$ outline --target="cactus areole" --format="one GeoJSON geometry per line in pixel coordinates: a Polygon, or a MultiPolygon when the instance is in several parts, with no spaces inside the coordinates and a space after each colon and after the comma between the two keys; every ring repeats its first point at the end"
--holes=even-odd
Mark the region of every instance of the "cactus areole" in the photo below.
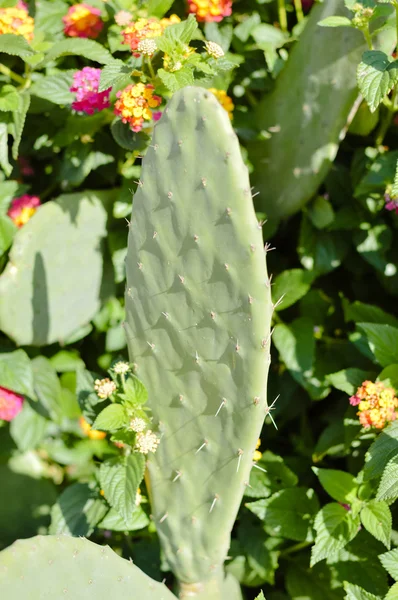
{"type": "Polygon", "coordinates": [[[239,144],[227,114],[212,94],[199,87],[187,87],[175,94],[155,128],[152,144],[143,160],[142,176],[134,198],[126,264],[126,332],[131,360],[137,364],[137,373],[148,388],[151,408],[161,436],[159,448],[148,460],[152,512],[167,561],[180,582],[180,597],[222,599],[223,563],[228,553],[231,531],[252,467],[252,456],[265,416],[272,305],[261,229],[254,211],[248,173],[241,156],[239,144]]]}

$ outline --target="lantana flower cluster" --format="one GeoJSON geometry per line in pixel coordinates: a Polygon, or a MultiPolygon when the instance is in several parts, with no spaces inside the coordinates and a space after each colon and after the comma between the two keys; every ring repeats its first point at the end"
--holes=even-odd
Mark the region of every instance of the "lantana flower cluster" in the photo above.
{"type": "Polygon", "coordinates": [[[389,423],[397,419],[398,413],[398,401],[395,390],[391,387],[386,387],[384,383],[378,382],[364,381],[353,396],[349,399],[351,405],[358,407],[357,415],[362,426],[365,428],[375,427],[377,429],[382,429],[389,423]]]}
{"type": "Polygon", "coordinates": [[[135,57],[139,57],[141,53],[139,45],[143,40],[152,39],[160,36],[168,26],[180,22],[180,18],[174,14],[168,18],[158,19],[156,17],[144,18],[140,18],[135,22],[130,23],[128,27],[122,31],[122,33],[124,44],[129,45],[135,57]]]}
{"type": "Polygon", "coordinates": [[[226,91],[217,89],[215,88],[209,88],[209,90],[218,100],[222,106],[227,112],[230,119],[232,120],[233,116],[234,105],[232,99],[227,95],[226,91]]]}
{"type": "Polygon", "coordinates": [[[398,214],[398,197],[394,196],[393,197],[390,193],[386,193],[384,197],[385,203],[385,209],[389,211],[395,211],[396,214],[398,214]]]}
{"type": "Polygon", "coordinates": [[[82,430],[85,436],[86,435],[89,439],[96,440],[100,440],[105,438],[106,437],[106,433],[105,432],[93,429],[89,423],[87,422],[83,416],[81,416],[79,420],[79,423],[82,430]]]}
{"type": "Polygon", "coordinates": [[[189,13],[195,14],[198,22],[219,22],[224,18],[231,15],[232,11],[232,0],[188,0],[188,7],[189,13]]]}
{"type": "Polygon", "coordinates": [[[109,96],[111,88],[98,92],[101,72],[101,69],[85,67],[81,70],[76,72],[73,77],[73,84],[69,91],[76,93],[76,99],[72,104],[72,108],[77,111],[92,115],[95,111],[99,111],[110,107],[109,96]]]}
{"type": "Polygon", "coordinates": [[[24,398],[23,396],[12,391],[6,388],[0,386],[0,420],[11,421],[19,414],[22,409],[24,398]]]}
{"type": "Polygon", "coordinates": [[[41,204],[39,197],[31,195],[25,194],[21,196],[13,199],[9,208],[7,214],[19,228],[26,224],[36,211],[41,204]]]}
{"type": "Polygon", "coordinates": [[[161,117],[161,112],[153,112],[152,109],[159,107],[162,101],[161,97],[154,94],[154,86],[150,84],[137,83],[129,85],[123,90],[118,92],[114,111],[117,116],[121,117],[122,121],[129,124],[132,131],[137,132],[141,131],[145,121],[157,120],[161,117]]]}
{"type": "Polygon", "coordinates": [[[65,36],[72,37],[96,39],[102,30],[104,25],[104,24],[101,18],[101,11],[97,8],[85,3],[79,3],[70,7],[67,13],[63,18],[65,36]]]}
{"type": "Polygon", "coordinates": [[[31,41],[33,38],[34,24],[34,19],[29,16],[27,7],[24,2],[20,2],[14,7],[0,8],[0,34],[13,34],[23,36],[27,41],[31,41]]]}

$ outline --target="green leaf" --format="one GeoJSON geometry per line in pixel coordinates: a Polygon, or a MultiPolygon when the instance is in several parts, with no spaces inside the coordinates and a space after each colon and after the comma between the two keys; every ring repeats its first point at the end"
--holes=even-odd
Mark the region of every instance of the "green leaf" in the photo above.
{"type": "Polygon", "coordinates": [[[352,584],[344,581],[344,588],[346,592],[345,600],[381,600],[380,597],[370,593],[365,590],[357,585],[352,584]]]}
{"type": "Polygon", "coordinates": [[[329,374],[326,377],[327,381],[334,387],[344,392],[350,396],[354,394],[357,389],[365,380],[369,379],[369,372],[361,369],[353,368],[349,368],[338,372],[329,374]]]}
{"type": "Polygon", "coordinates": [[[149,0],[147,5],[148,15],[157,17],[162,18],[167,12],[171,7],[173,3],[173,0],[149,0]]]}
{"type": "Polygon", "coordinates": [[[300,258],[301,263],[305,269],[312,271],[318,274],[325,274],[339,267],[348,252],[350,247],[347,240],[341,232],[330,232],[320,231],[314,228],[309,218],[305,216],[302,219],[297,250],[300,258]]]}
{"type": "Polygon", "coordinates": [[[13,111],[18,110],[19,104],[19,95],[15,87],[11,85],[6,84],[1,88],[0,93],[0,111],[6,112],[9,111],[13,111]]]}
{"type": "Polygon", "coordinates": [[[364,476],[365,481],[380,477],[383,473],[384,469],[391,459],[398,456],[398,421],[394,421],[380,433],[370,447],[366,455],[365,461],[364,476]]]}
{"type": "Polygon", "coordinates": [[[358,252],[362,257],[366,261],[383,274],[385,274],[388,267],[388,262],[385,256],[386,252],[390,249],[393,237],[391,229],[386,224],[380,224],[368,228],[365,230],[358,230],[354,232],[353,237],[354,243],[358,252]]]}
{"type": "MultiPolygon", "coordinates": [[[[158,76],[159,76],[163,83],[171,92],[175,92],[180,89],[186,86],[194,85],[194,76],[192,70],[188,68],[183,67],[181,70],[171,73],[162,68],[157,71],[158,76]]],[[[168,27],[166,31],[172,28],[168,27]]]]}
{"type": "Polygon", "coordinates": [[[57,372],[62,373],[84,369],[84,364],[78,352],[74,350],[61,350],[54,355],[50,358],[50,362],[57,372]]]}
{"type": "Polygon", "coordinates": [[[289,560],[286,566],[286,578],[285,583],[289,600],[341,600],[342,596],[341,591],[341,587],[335,590],[332,586],[332,574],[330,568],[325,564],[319,564],[310,569],[308,563],[308,556],[301,556],[293,560],[289,560]]]}
{"type": "Polygon", "coordinates": [[[321,230],[329,226],[334,221],[335,215],[332,206],[331,202],[323,196],[318,196],[308,205],[308,215],[312,223],[316,228],[321,230]]]}
{"type": "Polygon", "coordinates": [[[285,464],[282,457],[276,455],[269,451],[265,451],[260,460],[255,463],[267,472],[254,468],[251,470],[249,484],[245,490],[245,496],[253,498],[268,497],[280,490],[296,486],[298,482],[297,476],[285,464]]]}
{"type": "Polygon", "coordinates": [[[49,533],[52,535],[65,534],[75,536],[90,536],[94,530],[95,526],[102,520],[109,509],[103,500],[98,497],[98,493],[90,489],[87,484],[79,483],[75,483],[67,488],[59,497],[51,512],[51,524],[49,533]]]}
{"type": "MultiPolygon", "coordinates": [[[[4,172],[8,178],[11,174],[12,170],[12,166],[9,162],[8,153],[8,130],[7,123],[0,122],[0,165],[4,172]]],[[[6,35],[8,34],[1,34],[0,39],[6,35]]]]}
{"type": "Polygon", "coordinates": [[[12,113],[13,117],[14,126],[14,130],[13,134],[14,140],[12,147],[12,156],[16,161],[18,157],[19,146],[21,141],[27,113],[30,107],[31,97],[29,93],[25,92],[25,93],[20,94],[20,105],[18,111],[12,113]]]}
{"type": "Polygon", "coordinates": [[[73,72],[75,71],[69,70],[67,71],[60,71],[55,74],[47,76],[39,76],[34,82],[30,89],[32,95],[45,99],[55,104],[64,105],[72,104],[76,96],[70,91],[73,81],[73,72]]]}
{"type": "Polygon", "coordinates": [[[326,558],[333,557],[337,551],[341,549],[354,538],[357,533],[360,522],[359,515],[354,517],[352,513],[339,504],[335,503],[331,503],[324,506],[316,516],[314,526],[317,534],[314,545],[311,552],[311,566],[326,558]]]}
{"type": "Polygon", "coordinates": [[[368,103],[371,111],[374,112],[398,81],[398,63],[392,60],[383,52],[376,50],[371,50],[364,52],[361,63],[358,65],[357,78],[359,88],[362,94],[368,103]]]}
{"type": "Polygon", "coordinates": [[[377,154],[371,165],[367,167],[365,174],[356,186],[355,188],[354,195],[357,198],[366,198],[368,195],[373,193],[383,195],[388,184],[393,184],[395,175],[396,165],[398,158],[398,151],[391,151],[381,154],[377,154]]]}
{"type": "Polygon", "coordinates": [[[357,495],[358,485],[352,475],[343,471],[331,469],[312,468],[317,476],[322,486],[331,497],[338,502],[351,504],[356,499],[357,495]]]}
{"type": "Polygon", "coordinates": [[[274,282],[273,281],[272,293],[274,303],[276,303],[282,296],[283,298],[280,304],[276,306],[276,310],[280,311],[285,309],[292,305],[301,298],[308,292],[315,277],[314,273],[300,269],[291,269],[284,272],[277,276],[274,282]]]}
{"type": "Polygon", "coordinates": [[[15,234],[18,228],[8,216],[0,214],[0,257],[8,250],[12,243],[15,234]]]}
{"type": "Polygon", "coordinates": [[[93,427],[95,429],[106,431],[115,431],[121,428],[127,424],[127,416],[124,408],[119,404],[111,404],[101,411],[94,422],[93,427]]]}
{"type": "Polygon", "coordinates": [[[391,512],[386,502],[374,500],[370,500],[362,509],[360,515],[361,521],[366,530],[378,540],[382,542],[387,548],[390,548],[391,539],[392,519],[391,512]]]}
{"type": "Polygon", "coordinates": [[[398,600],[398,583],[395,583],[390,589],[384,599],[385,600],[398,600]]]}
{"type": "Polygon", "coordinates": [[[102,64],[110,64],[115,60],[110,53],[99,43],[89,39],[83,38],[71,38],[57,42],[53,45],[40,64],[40,67],[62,56],[74,55],[81,56],[88,60],[90,60],[102,64]]]}
{"type": "Polygon", "coordinates": [[[108,460],[103,462],[101,465],[99,474],[101,487],[109,504],[119,513],[126,522],[129,522],[136,507],[136,501],[137,491],[144,475],[145,469],[145,457],[141,454],[133,453],[128,456],[108,460]]]}
{"type": "Polygon", "coordinates": [[[66,15],[69,5],[62,0],[51,0],[51,2],[40,2],[35,7],[35,32],[42,32],[53,40],[56,35],[63,33],[64,25],[61,18],[66,15]]]}
{"type": "Polygon", "coordinates": [[[388,462],[383,472],[378,490],[376,496],[378,500],[385,500],[390,503],[394,501],[398,498],[398,455],[396,455],[388,462]]]}
{"type": "Polygon", "coordinates": [[[132,69],[121,60],[117,59],[118,60],[114,60],[105,66],[101,71],[100,81],[99,88],[99,92],[105,91],[109,88],[113,87],[117,87],[123,83],[126,79],[130,77],[132,69]]]}
{"type": "Polygon", "coordinates": [[[127,123],[123,123],[120,119],[116,118],[111,125],[111,133],[116,142],[123,148],[131,151],[138,150],[142,150],[146,148],[149,142],[149,136],[143,132],[136,133],[132,131],[127,123]]]}
{"type": "Polygon", "coordinates": [[[398,319],[376,306],[363,303],[359,301],[356,301],[352,303],[347,302],[343,304],[345,320],[348,321],[371,323],[388,324],[394,327],[398,327],[398,319]]]}
{"type": "Polygon", "coordinates": [[[104,399],[100,399],[94,390],[94,385],[95,379],[100,378],[99,376],[84,369],[78,368],[76,376],[76,393],[78,402],[84,417],[91,426],[102,409],[101,405],[104,401],[104,399]]]}
{"type": "Polygon", "coordinates": [[[175,42],[180,42],[183,44],[189,44],[193,37],[198,27],[198,24],[195,15],[190,14],[186,20],[180,22],[167,27],[163,35],[165,38],[175,42]]]}
{"type": "Polygon", "coordinates": [[[383,566],[389,574],[393,579],[398,580],[398,548],[394,548],[394,549],[390,551],[380,555],[378,557],[383,566]]]}
{"type": "Polygon", "coordinates": [[[30,360],[28,356],[22,349],[11,352],[0,354],[0,386],[11,390],[20,394],[35,398],[33,383],[33,374],[30,360]]]}
{"type": "Polygon", "coordinates": [[[304,488],[288,488],[278,492],[269,498],[246,504],[246,507],[264,521],[264,529],[269,535],[276,536],[280,536],[290,539],[300,541],[310,541],[312,538],[311,528],[313,519],[319,507],[318,499],[312,490],[304,488]]]}
{"type": "Polygon", "coordinates": [[[356,324],[360,330],[364,332],[368,340],[370,348],[374,355],[376,360],[382,367],[386,367],[393,363],[398,362],[398,328],[383,324],[361,323],[356,324]]]}
{"type": "Polygon", "coordinates": [[[324,27],[353,27],[351,20],[349,18],[342,16],[331,16],[324,19],[318,23],[319,26],[324,27]]]}
{"type": "Polygon", "coordinates": [[[22,410],[12,421],[10,427],[10,432],[11,436],[18,448],[23,452],[35,449],[45,436],[46,430],[49,423],[46,419],[33,409],[27,400],[25,399],[22,410]]]}
{"type": "Polygon", "coordinates": [[[126,404],[129,406],[135,407],[140,406],[146,403],[148,398],[148,393],[146,388],[142,382],[134,375],[130,375],[126,382],[125,387],[124,393],[122,396],[126,404]]]}
{"type": "Polygon", "coordinates": [[[36,54],[35,50],[32,48],[23,36],[11,34],[2,34],[0,37],[0,53],[3,53],[15,56],[18,56],[23,59],[32,55],[36,54]]]}
{"type": "Polygon", "coordinates": [[[257,596],[255,600],[266,600],[264,595],[262,591],[261,591],[259,595],[257,596]]]}
{"type": "Polygon", "coordinates": [[[111,508],[102,521],[96,525],[100,528],[113,531],[135,531],[147,527],[150,521],[145,512],[139,507],[135,507],[128,520],[126,522],[115,509],[111,508]]]}
{"type": "Polygon", "coordinates": [[[50,361],[45,356],[38,356],[32,360],[32,362],[34,381],[34,388],[38,398],[49,414],[52,420],[59,422],[63,416],[62,413],[61,386],[55,370],[50,361]]]}

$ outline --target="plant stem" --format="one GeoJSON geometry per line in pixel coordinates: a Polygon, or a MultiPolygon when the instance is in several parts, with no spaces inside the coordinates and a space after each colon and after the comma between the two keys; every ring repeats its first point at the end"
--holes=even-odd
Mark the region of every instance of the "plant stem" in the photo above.
{"type": "Polygon", "coordinates": [[[311,542],[305,541],[296,544],[290,547],[285,550],[281,551],[280,556],[283,557],[290,554],[295,553],[311,545],[313,543],[311,542]]]}
{"type": "Polygon", "coordinates": [[[286,8],[285,4],[285,0],[278,0],[278,9],[279,21],[281,29],[284,33],[288,31],[287,18],[286,8]]]}
{"type": "Polygon", "coordinates": [[[294,0],[294,4],[296,12],[297,19],[298,23],[302,22],[304,18],[304,15],[302,5],[302,1],[300,0],[294,0]]]}
{"type": "Polygon", "coordinates": [[[156,75],[154,71],[150,56],[147,56],[147,60],[148,68],[150,75],[153,80],[156,78],[156,75]]]}
{"type": "Polygon", "coordinates": [[[1,73],[7,76],[11,79],[18,83],[25,85],[26,83],[26,79],[21,76],[15,73],[10,69],[4,65],[0,63],[0,73],[1,73]]]}
{"type": "Polygon", "coordinates": [[[368,24],[365,26],[367,27],[362,29],[364,36],[370,50],[374,49],[373,48],[373,45],[369,29],[369,25],[368,24]]]}
{"type": "Polygon", "coordinates": [[[398,94],[398,88],[397,85],[394,89],[393,93],[390,107],[387,107],[387,111],[381,123],[376,139],[376,146],[380,146],[383,142],[386,134],[391,124],[395,111],[396,102],[398,94]]]}

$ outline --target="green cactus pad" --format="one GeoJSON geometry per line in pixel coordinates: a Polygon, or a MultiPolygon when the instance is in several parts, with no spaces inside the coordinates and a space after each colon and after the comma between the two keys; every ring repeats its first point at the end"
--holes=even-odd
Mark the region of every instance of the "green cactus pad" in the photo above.
{"type": "Polygon", "coordinates": [[[0,328],[19,345],[34,345],[39,346],[63,341],[91,320],[100,307],[100,298],[103,291],[103,257],[101,246],[106,234],[107,212],[103,204],[112,200],[114,192],[80,192],[75,194],[66,194],[41,206],[29,222],[16,234],[5,271],[0,277],[0,328]]]}
{"type": "Polygon", "coordinates": [[[212,94],[203,88],[188,87],[175,94],[155,128],[153,141],[143,161],[141,181],[134,198],[127,257],[126,330],[131,360],[137,364],[137,374],[148,388],[150,405],[161,434],[160,446],[149,462],[153,515],[167,559],[180,581],[187,583],[203,582],[219,570],[228,552],[231,531],[252,465],[252,456],[265,416],[272,305],[261,228],[256,220],[247,170],[242,160],[238,141],[227,114],[212,94]]]}
{"type": "MultiPolygon", "coordinates": [[[[264,141],[251,144],[249,148],[251,160],[255,168],[253,182],[259,192],[258,203],[269,217],[278,219],[287,217],[301,208],[316,192],[336,156],[340,142],[359,105],[356,101],[358,97],[356,70],[366,46],[362,33],[349,27],[322,27],[317,24],[330,15],[353,15],[344,6],[344,0],[329,0],[313,7],[307,24],[276,84],[274,91],[266,96],[258,106],[256,113],[259,130],[268,130],[270,137],[264,141]]],[[[382,43],[391,49],[391,36],[395,35],[393,30],[381,33],[382,43]]]]}
{"type": "Polygon", "coordinates": [[[99,546],[83,538],[75,538],[68,536],[38,536],[27,540],[19,540],[0,554],[0,583],[1,595],[4,600],[20,600],[25,597],[31,600],[59,600],[63,599],[108,600],[115,598],[119,600],[175,600],[175,596],[164,585],[154,581],[129,561],[122,559],[107,546],[99,546]]]}

